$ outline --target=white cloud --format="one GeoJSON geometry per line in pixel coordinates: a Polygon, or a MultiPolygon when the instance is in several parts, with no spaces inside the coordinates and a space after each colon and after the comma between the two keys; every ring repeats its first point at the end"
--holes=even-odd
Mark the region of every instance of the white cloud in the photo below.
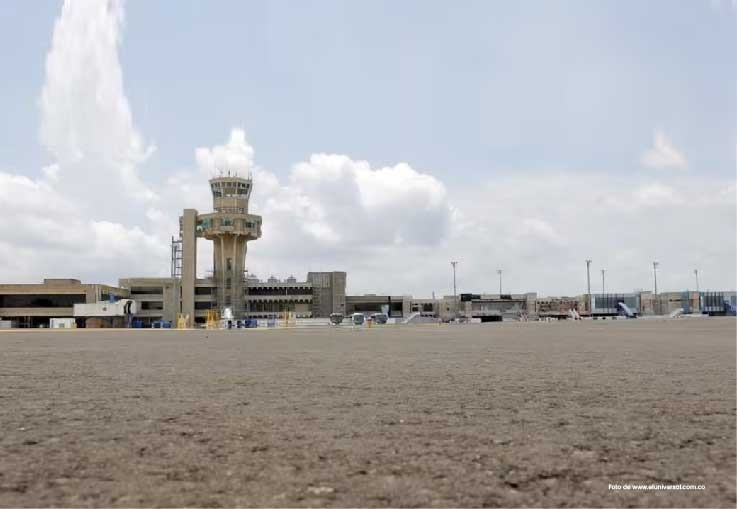
{"type": "Polygon", "coordinates": [[[135,227],[129,227],[122,224],[88,218],[77,203],[64,196],[44,180],[34,180],[27,177],[0,172],[0,212],[6,225],[13,225],[5,229],[0,244],[0,280],[12,282],[38,282],[44,277],[81,277],[90,281],[116,283],[118,274],[147,272],[158,275],[162,268],[158,262],[167,256],[167,247],[160,239],[135,227]]]}
{"type": "Polygon", "coordinates": [[[637,206],[654,207],[659,207],[665,205],[675,205],[682,203],[682,199],[678,196],[676,192],[672,187],[658,183],[652,183],[645,185],[634,192],[634,197],[633,204],[637,206]]]}
{"type": "Polygon", "coordinates": [[[628,291],[638,287],[650,287],[649,263],[654,259],[662,261],[662,289],[681,289],[692,287],[692,268],[697,267],[711,275],[704,287],[722,288],[735,286],[735,231],[737,227],[735,194],[728,195],[722,190],[734,186],[734,181],[688,177],[672,178],[667,186],[651,179],[602,176],[526,175],[494,178],[474,187],[454,188],[449,198],[460,210],[464,222],[454,225],[449,239],[437,247],[426,261],[427,268],[419,278],[424,287],[450,289],[447,260],[459,258],[459,287],[473,291],[493,290],[497,283],[495,269],[504,268],[505,287],[513,291],[531,290],[545,294],[580,293],[585,284],[585,258],[594,259],[594,270],[608,268],[607,285],[611,290],[628,291]]]}
{"type": "Polygon", "coordinates": [[[301,231],[318,239],[324,238],[350,246],[367,246],[408,244],[431,245],[440,241],[447,234],[450,213],[445,186],[433,176],[416,171],[404,162],[394,166],[373,169],[367,161],[355,161],[344,155],[328,154],[315,154],[306,162],[299,163],[292,169],[288,183],[280,192],[278,206],[272,198],[265,203],[266,209],[274,206],[283,211],[285,202],[291,205],[287,210],[301,231]]]}
{"type": "Polygon", "coordinates": [[[653,147],[649,149],[642,155],[641,162],[643,166],[650,168],[659,170],[664,169],[685,169],[687,166],[687,160],[683,153],[677,149],[661,130],[655,130],[654,137],[653,147]]]}
{"type": "Polygon", "coordinates": [[[47,181],[56,183],[59,179],[59,173],[60,169],[59,165],[54,163],[46,166],[42,168],[42,173],[47,181]]]}
{"type": "Polygon", "coordinates": [[[161,239],[133,224],[146,221],[144,204],[154,203],[158,197],[143,181],[137,170],[154,149],[145,146],[133,123],[130,108],[123,89],[122,72],[118,57],[123,11],[121,2],[113,0],[106,2],[82,0],[65,3],[55,24],[52,45],[46,59],[46,78],[39,101],[41,142],[54,158],[54,162],[42,168],[42,178],[36,179],[0,171],[0,215],[8,226],[0,242],[0,279],[7,281],[38,281],[42,276],[67,275],[116,283],[117,276],[144,271],[158,276],[162,271],[158,260],[166,260],[167,246],[161,239]]]}
{"type": "Polygon", "coordinates": [[[459,259],[459,287],[467,291],[488,291],[497,288],[496,268],[505,269],[505,288],[516,291],[537,291],[543,294],[580,293],[585,283],[583,260],[593,257],[595,266],[608,268],[608,287],[624,292],[649,285],[649,262],[655,258],[669,263],[662,276],[662,288],[687,289],[694,265],[713,276],[703,284],[721,288],[734,286],[735,204],[734,183],[695,177],[672,178],[667,185],[654,179],[607,176],[525,175],[492,178],[448,190],[435,178],[429,186],[423,178],[382,180],[388,187],[377,210],[360,193],[375,186],[364,175],[378,179],[386,172],[345,156],[319,155],[295,166],[284,184],[271,174],[256,171],[252,211],[264,216],[264,238],[249,244],[249,267],[261,275],[299,273],[309,270],[348,270],[350,291],[411,293],[417,295],[451,292],[448,260],[459,259]],[[415,226],[423,235],[408,242],[403,232],[415,226]]]}
{"type": "Polygon", "coordinates": [[[520,220],[519,225],[520,227],[519,232],[524,236],[529,236],[537,240],[547,242],[551,244],[560,246],[565,244],[565,239],[560,233],[556,231],[554,227],[545,220],[538,218],[525,218],[520,220]]]}
{"type": "Polygon", "coordinates": [[[145,203],[156,199],[156,195],[143,181],[139,173],[139,167],[151,154],[153,147],[145,145],[134,125],[130,108],[123,86],[123,75],[118,56],[123,18],[122,1],[79,0],[65,2],[54,27],[52,45],[46,57],[46,78],[39,101],[41,117],[40,134],[41,142],[54,158],[56,184],[66,195],[74,197],[91,209],[99,210],[104,207],[120,219],[125,219],[114,212],[132,200],[145,203]],[[100,191],[98,195],[91,195],[90,190],[100,191]]]}
{"type": "MultiPolygon", "coordinates": [[[[148,214],[164,228],[160,232],[161,237],[176,231],[176,216],[185,206],[208,212],[212,205],[207,181],[214,168],[225,168],[220,164],[212,164],[214,159],[238,161],[238,174],[248,168],[254,181],[254,190],[249,211],[264,216],[263,237],[249,245],[248,268],[262,275],[291,273],[300,274],[312,269],[348,270],[356,257],[385,256],[384,249],[439,244],[449,231],[451,210],[444,185],[434,177],[417,171],[403,163],[390,167],[372,168],[367,161],[355,161],[345,155],[315,154],[307,161],[295,164],[283,183],[275,174],[253,165],[254,150],[241,130],[233,129],[226,144],[196,149],[195,156],[199,170],[178,173],[169,178],[160,194],[160,208],[148,214]]],[[[212,249],[210,243],[201,240],[198,249],[198,272],[205,275],[210,268],[212,249]]]]}
{"type": "Polygon", "coordinates": [[[225,175],[228,174],[237,175],[246,178],[252,173],[254,150],[247,141],[245,132],[241,129],[234,128],[231,131],[228,143],[210,148],[197,148],[195,152],[195,157],[198,165],[202,172],[209,177],[221,174],[225,175]]]}

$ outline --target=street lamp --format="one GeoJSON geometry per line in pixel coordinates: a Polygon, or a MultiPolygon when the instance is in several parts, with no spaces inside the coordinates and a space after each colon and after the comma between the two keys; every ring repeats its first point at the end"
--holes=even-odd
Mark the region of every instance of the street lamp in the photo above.
{"type": "Polygon", "coordinates": [[[696,289],[697,295],[699,292],[699,284],[698,273],[698,269],[694,269],[693,272],[695,276],[696,282],[696,289]]]}
{"type": "Polygon", "coordinates": [[[501,297],[502,291],[502,269],[497,269],[497,272],[499,276],[499,293],[501,297]]]}
{"type": "MultiPolygon", "coordinates": [[[[654,283],[654,302],[656,306],[657,304],[658,312],[660,309],[657,287],[657,269],[659,265],[659,262],[655,261],[653,261],[654,283]]],[[[654,311],[655,313],[655,308],[654,311]]]]}
{"type": "Polygon", "coordinates": [[[458,312],[458,306],[456,290],[456,267],[458,263],[457,261],[451,261],[452,268],[453,272],[453,292],[454,298],[455,314],[457,318],[458,312]]]}
{"type": "Polygon", "coordinates": [[[587,285],[588,305],[588,309],[590,316],[592,313],[592,302],[591,295],[590,272],[590,265],[592,261],[591,259],[587,259],[586,261],[587,277],[587,285]]]}
{"type": "Polygon", "coordinates": [[[601,269],[602,283],[602,299],[605,293],[605,273],[606,269],[601,269]]]}
{"type": "Polygon", "coordinates": [[[698,273],[698,269],[694,269],[693,271],[695,276],[696,282],[696,294],[697,294],[699,313],[701,310],[701,303],[699,285],[698,273]]]}

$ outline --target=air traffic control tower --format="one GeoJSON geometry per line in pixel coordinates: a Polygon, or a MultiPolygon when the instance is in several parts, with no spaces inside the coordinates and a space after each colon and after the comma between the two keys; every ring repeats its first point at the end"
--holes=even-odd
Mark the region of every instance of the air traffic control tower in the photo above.
{"type": "Polygon", "coordinates": [[[199,215],[196,209],[185,209],[180,219],[181,259],[181,313],[189,316],[189,324],[193,324],[195,313],[196,254],[196,238],[203,237],[214,242],[213,270],[212,279],[215,284],[215,298],[218,309],[231,308],[234,317],[241,318],[246,311],[244,294],[247,242],[261,237],[261,216],[248,213],[249,200],[252,189],[252,179],[229,175],[212,178],[209,182],[212,194],[214,212],[199,215]]]}

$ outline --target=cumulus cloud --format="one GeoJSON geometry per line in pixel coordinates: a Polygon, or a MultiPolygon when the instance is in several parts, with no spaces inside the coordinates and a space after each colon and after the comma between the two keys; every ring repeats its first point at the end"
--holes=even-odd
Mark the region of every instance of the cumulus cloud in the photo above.
{"type": "Polygon", "coordinates": [[[121,1],[78,0],[65,2],[54,26],[52,44],[46,58],[46,77],[39,101],[41,117],[40,138],[43,145],[55,159],[53,177],[57,184],[67,195],[75,197],[92,208],[104,205],[111,211],[126,201],[149,202],[156,199],[156,195],[143,181],[139,173],[139,167],[153,151],[153,147],[145,145],[134,125],[131,110],[123,87],[123,75],[118,56],[123,20],[123,7],[121,1]],[[116,191],[96,200],[94,196],[90,196],[89,189],[102,190],[108,188],[116,191]]]}
{"type": "Polygon", "coordinates": [[[649,286],[651,259],[669,260],[662,274],[661,288],[683,289],[690,286],[692,270],[695,266],[712,277],[703,281],[706,286],[727,287],[734,286],[735,227],[735,203],[734,183],[695,177],[670,178],[668,185],[650,178],[624,178],[619,176],[513,175],[488,179],[447,189],[441,181],[413,170],[417,177],[382,180],[387,170],[402,175],[400,165],[386,169],[372,169],[368,163],[336,155],[315,155],[307,162],[296,164],[284,183],[268,172],[256,171],[252,210],[264,216],[264,237],[249,246],[249,267],[262,275],[300,273],[309,270],[348,270],[351,292],[439,294],[451,292],[449,259],[459,260],[459,287],[466,291],[493,291],[498,285],[496,269],[505,269],[505,288],[511,291],[537,291],[543,294],[581,294],[585,279],[583,260],[593,257],[595,266],[609,269],[608,284],[612,290],[626,291],[649,286]],[[376,210],[371,198],[362,195],[362,189],[373,189],[378,179],[387,187],[376,210]],[[415,227],[417,236],[408,236],[404,232],[415,227]]]}
{"type": "Polygon", "coordinates": [[[648,178],[604,176],[528,175],[506,176],[484,182],[474,187],[454,187],[448,199],[460,209],[461,222],[455,223],[447,240],[436,247],[424,263],[427,267],[419,277],[425,287],[450,289],[448,259],[460,260],[458,271],[459,288],[472,291],[492,291],[498,284],[496,268],[504,268],[505,288],[511,291],[536,291],[542,294],[580,294],[585,286],[585,258],[594,259],[594,270],[608,268],[607,285],[611,290],[622,291],[651,287],[650,263],[654,259],[661,260],[660,288],[677,290],[692,287],[692,269],[711,274],[703,287],[720,288],[733,287],[735,283],[734,257],[736,249],[734,232],[737,227],[735,195],[723,192],[735,182],[695,177],[672,178],[668,186],[648,178]]]}
{"type": "MultiPolygon", "coordinates": [[[[249,246],[248,268],[261,275],[294,273],[301,274],[311,270],[350,270],[354,261],[363,257],[386,257],[384,250],[437,245],[449,234],[452,211],[444,184],[437,179],[402,162],[393,166],[374,168],[366,161],[356,161],[345,155],[331,154],[314,154],[306,161],[294,164],[284,179],[265,169],[254,166],[254,150],[241,129],[233,129],[226,143],[195,149],[196,171],[179,172],[169,177],[160,193],[159,208],[148,214],[158,219],[162,237],[177,228],[176,215],[185,206],[208,212],[213,205],[206,180],[217,171],[251,175],[255,183],[249,210],[264,217],[263,237],[249,246]]],[[[204,275],[211,269],[212,247],[209,242],[201,241],[198,246],[198,273],[204,275]]]]}
{"type": "Polygon", "coordinates": [[[198,166],[204,174],[211,176],[231,174],[246,178],[250,176],[253,164],[254,150],[247,141],[245,130],[233,128],[228,141],[224,144],[208,148],[202,147],[196,149],[195,156],[198,166]]]}
{"type": "Polygon", "coordinates": [[[91,219],[84,214],[77,203],[62,194],[53,186],[42,179],[33,179],[23,176],[0,172],[0,211],[6,223],[13,226],[5,230],[0,243],[0,280],[12,282],[38,282],[43,277],[81,277],[91,281],[117,282],[115,274],[145,271],[154,274],[161,272],[157,260],[165,259],[167,253],[166,246],[155,236],[145,232],[139,228],[108,221],[91,219]]]}
{"type": "Polygon", "coordinates": [[[687,166],[687,160],[683,153],[677,149],[661,130],[656,130],[654,134],[653,146],[644,153],[641,158],[642,165],[646,167],[659,170],[668,169],[685,169],[687,166]]]}
{"type": "MultiPolygon", "coordinates": [[[[296,164],[290,174],[288,183],[280,192],[278,209],[284,211],[284,203],[289,203],[287,212],[295,218],[302,233],[332,245],[366,246],[415,244],[430,245],[437,243],[446,235],[450,210],[444,185],[434,177],[417,171],[405,163],[373,169],[367,161],[355,161],[346,155],[328,154],[315,154],[307,161],[296,164]]],[[[264,203],[267,209],[276,205],[273,197],[264,203]]]]}
{"type": "Polygon", "coordinates": [[[106,2],[81,0],[65,3],[54,27],[52,44],[46,59],[46,77],[39,101],[41,142],[55,160],[41,170],[42,178],[35,179],[8,172],[0,172],[0,214],[8,226],[0,242],[0,279],[7,281],[36,281],[45,275],[77,276],[116,282],[118,275],[143,271],[158,274],[162,273],[153,260],[165,260],[167,249],[161,239],[133,224],[144,221],[143,207],[131,207],[131,203],[150,204],[158,198],[139,174],[139,167],[154,149],[145,145],[133,124],[131,111],[123,89],[122,72],[118,58],[123,11],[121,2],[113,0],[106,2]]]}

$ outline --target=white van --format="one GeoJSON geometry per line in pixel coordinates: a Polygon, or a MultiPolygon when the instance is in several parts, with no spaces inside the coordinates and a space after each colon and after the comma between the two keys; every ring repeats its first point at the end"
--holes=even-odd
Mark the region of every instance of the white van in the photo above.
{"type": "Polygon", "coordinates": [[[353,313],[352,316],[352,321],[353,325],[363,325],[365,321],[365,316],[361,313],[353,313]]]}

